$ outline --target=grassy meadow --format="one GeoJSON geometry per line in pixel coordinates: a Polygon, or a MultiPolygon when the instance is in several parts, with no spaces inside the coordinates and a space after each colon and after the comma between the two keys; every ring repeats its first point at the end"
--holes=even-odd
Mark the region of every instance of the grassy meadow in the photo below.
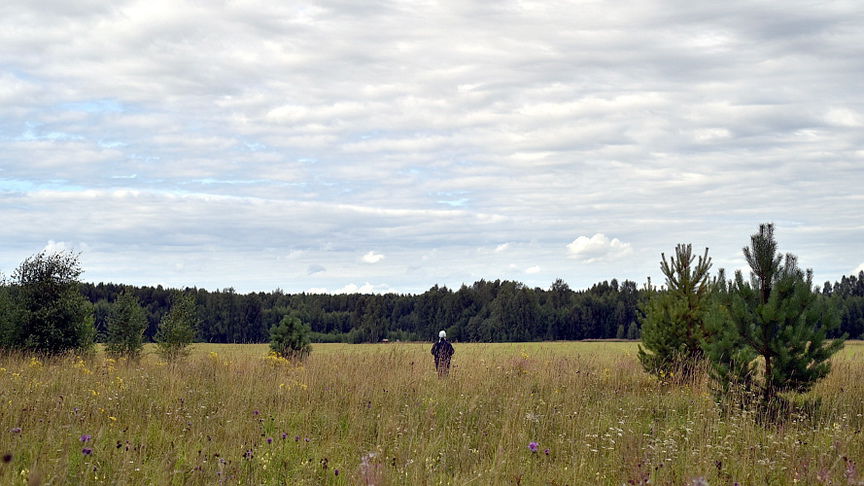
{"type": "Polygon", "coordinates": [[[663,385],[641,371],[634,343],[605,342],[457,344],[451,376],[440,380],[434,372],[428,343],[397,343],[370,345],[318,344],[302,367],[267,356],[267,345],[196,345],[189,358],[169,364],[150,353],[136,364],[102,357],[44,359],[0,355],[0,484],[151,484],[466,485],[700,484],[721,485],[864,484],[864,418],[864,344],[852,341],[834,358],[832,374],[803,399],[820,405],[811,414],[792,415],[778,425],[760,426],[748,412],[722,413],[713,401],[706,379],[690,386],[663,385]]]}

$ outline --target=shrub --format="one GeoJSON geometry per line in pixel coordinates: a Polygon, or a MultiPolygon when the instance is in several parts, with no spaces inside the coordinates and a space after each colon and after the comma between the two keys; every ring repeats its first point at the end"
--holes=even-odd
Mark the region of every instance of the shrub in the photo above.
{"type": "Polygon", "coordinates": [[[309,326],[303,323],[300,319],[295,316],[285,316],[278,325],[274,326],[270,331],[271,342],[270,349],[279,355],[287,359],[304,359],[311,353],[310,334],[309,326]]]}

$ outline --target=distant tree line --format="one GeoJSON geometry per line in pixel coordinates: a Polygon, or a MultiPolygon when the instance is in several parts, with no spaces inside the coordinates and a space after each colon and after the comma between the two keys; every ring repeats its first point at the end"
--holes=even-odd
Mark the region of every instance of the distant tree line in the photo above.
{"type": "MultiPolygon", "coordinates": [[[[270,330],[287,315],[295,316],[310,327],[313,342],[377,342],[383,340],[432,340],[442,328],[453,340],[481,342],[601,339],[639,339],[643,310],[651,294],[663,291],[627,280],[620,283],[615,279],[598,283],[588,289],[575,291],[559,278],[547,289],[528,287],[518,282],[503,280],[481,280],[455,290],[437,285],[420,294],[290,294],[279,291],[240,294],[230,288],[216,291],[188,288],[183,292],[196,298],[199,322],[196,339],[207,342],[230,343],[261,343],[270,341],[270,330]]],[[[100,336],[105,334],[111,304],[124,289],[137,296],[148,317],[145,339],[152,340],[160,322],[170,307],[173,290],[160,287],[138,287],[107,283],[83,283],[80,291],[93,303],[96,328],[100,336]]],[[[821,292],[835,302],[841,317],[841,324],[830,336],[846,334],[853,338],[864,338],[864,271],[833,284],[826,282],[821,292]]]]}
{"type": "MultiPolygon", "coordinates": [[[[270,341],[270,331],[287,315],[295,316],[311,328],[311,338],[317,342],[377,342],[383,340],[431,340],[443,328],[453,340],[483,342],[506,341],[571,340],[607,338],[635,339],[639,338],[638,307],[645,291],[631,281],[620,283],[615,279],[596,284],[586,290],[574,291],[559,278],[549,289],[531,288],[514,281],[479,281],[454,290],[436,285],[422,294],[287,294],[280,291],[239,294],[230,288],[217,291],[189,288],[182,291],[196,298],[199,321],[197,339],[207,342],[232,343],[254,343],[270,341]]],[[[139,287],[107,283],[80,285],[82,294],[93,303],[96,329],[100,337],[106,333],[112,304],[124,291],[136,295],[149,321],[144,337],[151,340],[170,305],[173,290],[160,287],[139,287]]]]}
{"type": "MultiPolygon", "coordinates": [[[[143,326],[143,341],[157,341],[160,324],[176,321],[168,314],[180,294],[194,302],[193,316],[183,317],[194,324],[194,338],[199,341],[225,343],[269,343],[272,330],[287,316],[297,317],[310,331],[314,342],[377,342],[383,340],[432,340],[442,328],[453,340],[483,342],[600,339],[612,338],[639,339],[644,318],[643,313],[651,296],[664,290],[628,281],[604,281],[584,290],[573,291],[561,278],[545,289],[505,280],[481,280],[455,290],[437,285],[420,294],[289,294],[279,291],[239,294],[230,288],[218,291],[190,288],[180,290],[148,286],[142,287],[109,283],[82,283],[77,280],[81,270],[69,257],[39,254],[24,262],[7,280],[0,277],[0,346],[32,349],[75,348],[92,339],[106,343],[113,338],[121,350],[137,347],[138,326],[143,326]],[[55,320],[69,321],[73,315],[76,329],[68,336],[53,328],[55,320]],[[124,336],[111,330],[111,322],[128,324],[132,330],[124,336]],[[140,304],[143,323],[136,308],[140,304]]],[[[834,283],[826,282],[819,292],[833,302],[842,322],[830,337],[845,334],[852,338],[864,338],[864,271],[834,283]]]]}

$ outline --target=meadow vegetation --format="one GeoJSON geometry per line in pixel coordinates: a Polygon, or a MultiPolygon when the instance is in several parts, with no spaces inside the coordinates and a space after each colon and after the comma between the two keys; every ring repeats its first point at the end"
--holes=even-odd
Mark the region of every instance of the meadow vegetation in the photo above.
{"type": "Polygon", "coordinates": [[[301,366],[269,354],[268,346],[196,344],[186,358],[166,363],[149,344],[138,362],[109,358],[100,351],[93,356],[40,358],[12,353],[0,356],[0,484],[214,484],[579,485],[588,484],[721,485],[864,484],[857,468],[864,459],[864,343],[850,342],[833,359],[832,372],[809,392],[795,398],[795,411],[774,424],[759,423],[750,411],[716,405],[704,371],[686,385],[671,385],[643,372],[633,342],[549,342],[545,343],[456,344],[453,369],[446,380],[436,377],[428,344],[393,343],[372,345],[318,344],[301,366]]]}

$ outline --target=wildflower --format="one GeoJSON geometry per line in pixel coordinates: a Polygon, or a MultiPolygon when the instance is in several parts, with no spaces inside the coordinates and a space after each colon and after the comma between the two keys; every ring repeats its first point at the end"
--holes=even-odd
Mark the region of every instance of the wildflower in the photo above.
{"type": "Polygon", "coordinates": [[[8,463],[11,462],[12,458],[13,457],[11,453],[8,453],[4,455],[2,460],[3,460],[4,463],[8,463]]]}
{"type": "Polygon", "coordinates": [[[334,475],[337,476],[338,476],[340,472],[339,469],[334,469],[334,475]]]}
{"type": "Polygon", "coordinates": [[[281,437],[284,441],[287,437],[287,433],[283,432],[281,435],[281,437]]]}
{"type": "Polygon", "coordinates": [[[310,443],[310,439],[308,438],[304,438],[304,441],[308,443],[309,441],[310,443]]]}
{"type": "Polygon", "coordinates": [[[539,447],[539,443],[535,441],[531,441],[528,446],[529,450],[533,453],[535,453],[538,451],[539,447]]]}
{"type": "Polygon", "coordinates": [[[93,451],[92,448],[88,448],[86,447],[82,449],[82,454],[87,455],[91,455],[93,451]]]}
{"type": "Polygon", "coordinates": [[[268,437],[266,440],[266,441],[268,444],[272,444],[273,440],[273,438],[272,437],[268,437]]]}
{"type": "Polygon", "coordinates": [[[253,451],[250,449],[245,452],[243,456],[244,459],[251,459],[253,456],[253,451]]]}
{"type": "Polygon", "coordinates": [[[14,434],[18,434],[22,432],[22,431],[21,427],[15,427],[11,429],[10,428],[10,432],[14,434]]]}
{"type": "Polygon", "coordinates": [[[551,452],[549,448],[547,448],[544,450],[544,454],[548,456],[551,452]]]}
{"type": "Polygon", "coordinates": [[[87,442],[91,440],[92,439],[92,435],[88,434],[83,434],[82,436],[81,434],[80,441],[83,442],[87,442]]]}
{"type": "Polygon", "coordinates": [[[295,442],[298,442],[300,440],[300,436],[298,435],[294,437],[295,442]]]}
{"type": "Polygon", "coordinates": [[[260,414],[259,410],[254,410],[253,413],[253,415],[258,416],[260,414]]]}

